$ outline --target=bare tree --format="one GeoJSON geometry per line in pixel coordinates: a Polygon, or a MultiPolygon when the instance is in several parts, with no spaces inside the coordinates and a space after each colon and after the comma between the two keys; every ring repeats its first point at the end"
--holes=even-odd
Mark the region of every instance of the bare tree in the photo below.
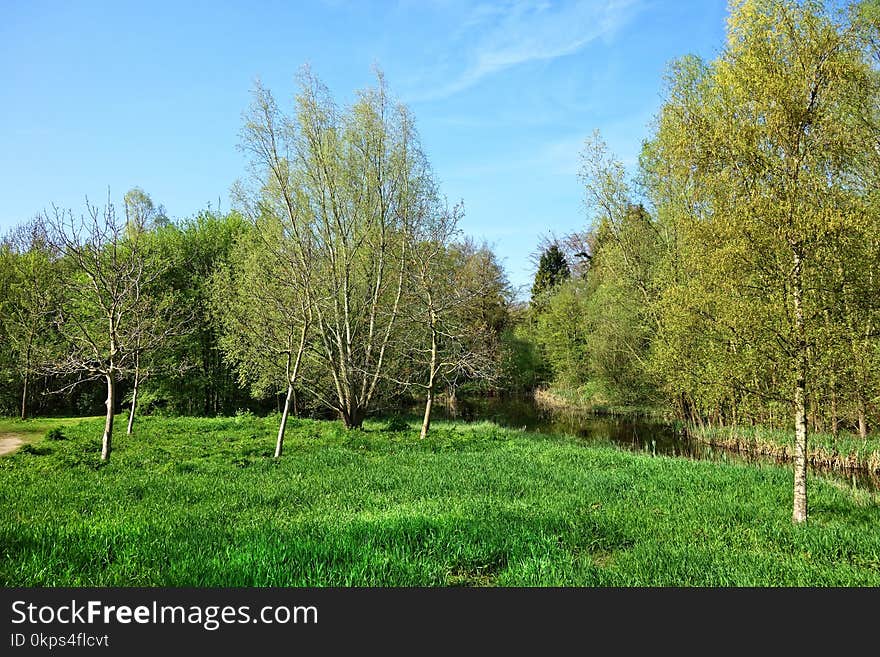
{"type": "Polygon", "coordinates": [[[529,261],[537,272],[542,255],[554,246],[560,250],[573,277],[582,277],[587,273],[592,256],[592,248],[589,231],[572,231],[559,236],[551,232],[540,237],[534,251],[529,256],[529,261]]]}
{"type": "Polygon", "coordinates": [[[107,385],[106,416],[100,459],[107,462],[111,455],[114,414],[117,401],[117,387],[121,378],[135,369],[142,354],[151,352],[164,342],[169,332],[166,313],[171,304],[160,304],[147,292],[163,271],[160,263],[149,255],[141,231],[130,231],[127,236],[125,222],[120,220],[110,199],[103,209],[86,202],[87,216],[75,218],[72,212],[54,207],[52,213],[44,213],[42,217],[51,241],[63,258],[63,266],[69,270],[60,279],[62,299],[57,311],[55,324],[64,348],[63,354],[46,364],[46,370],[54,374],[79,376],[67,389],[87,380],[104,379],[107,385]]]}
{"type": "Polygon", "coordinates": [[[428,435],[436,393],[441,384],[454,385],[460,376],[490,381],[494,378],[496,361],[492,358],[490,334],[480,322],[478,308],[480,301],[491,292],[492,283],[483,276],[479,250],[467,242],[455,242],[460,236],[458,223],[462,214],[462,206],[458,205],[450,210],[434,202],[425,207],[426,219],[420,222],[414,234],[407,271],[407,295],[402,308],[409,328],[400,335],[407,345],[405,350],[415,367],[407,379],[397,377],[392,380],[399,385],[424,389],[426,400],[420,436],[423,440],[428,435]]]}

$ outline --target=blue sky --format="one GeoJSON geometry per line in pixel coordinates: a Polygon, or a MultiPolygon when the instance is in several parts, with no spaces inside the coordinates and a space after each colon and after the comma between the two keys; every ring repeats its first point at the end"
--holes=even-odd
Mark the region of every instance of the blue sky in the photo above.
{"type": "Polygon", "coordinates": [[[528,287],[533,271],[529,258],[540,236],[584,227],[588,223],[577,175],[579,153],[585,138],[598,128],[618,156],[632,166],[661,100],[663,73],[669,61],[688,52],[714,58],[723,44],[727,0],[619,0],[470,2],[463,0],[406,0],[378,2],[52,2],[0,0],[0,233],[54,203],[81,212],[86,194],[93,202],[105,199],[108,187],[116,203],[130,187],[141,186],[175,218],[190,216],[210,204],[229,208],[228,188],[244,174],[244,160],[236,148],[241,119],[257,76],[284,102],[293,98],[295,72],[307,62],[341,102],[350,102],[356,89],[372,84],[374,63],[383,69],[392,91],[412,108],[427,152],[446,196],[465,205],[464,231],[495,246],[513,284],[528,287]]]}

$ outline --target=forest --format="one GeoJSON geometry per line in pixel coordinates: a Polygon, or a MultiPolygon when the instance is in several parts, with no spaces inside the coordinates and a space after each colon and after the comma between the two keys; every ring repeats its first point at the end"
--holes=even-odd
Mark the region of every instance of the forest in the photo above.
{"type": "MultiPolygon", "coordinates": [[[[83,208],[50,207],[8,232],[0,246],[0,415],[18,419],[104,416],[69,431],[69,445],[45,441],[67,468],[88,468],[90,477],[124,480],[112,470],[136,458],[181,477],[220,467],[220,460],[259,469],[316,451],[315,459],[345,458],[341,445],[379,455],[392,480],[397,458],[430,482],[437,472],[408,459],[467,450],[501,460],[495,449],[517,450],[518,473],[537,486],[541,448],[496,428],[467,448],[462,427],[431,421],[438,409],[462,397],[535,396],[549,405],[660,418],[693,435],[749,442],[749,436],[776,436],[789,446],[790,463],[763,480],[746,466],[736,466],[756,492],[755,513],[785,513],[795,527],[808,520],[807,469],[816,444],[836,456],[859,452],[862,467],[880,469],[880,5],[861,1],[841,8],[810,0],[748,0],[732,3],[725,44],[710,62],[688,54],[668,65],[661,108],[645,134],[637,167],[627,167],[588,125],[578,173],[586,209],[565,235],[536,235],[532,289],[515,290],[492,246],[464,233],[465,203],[446,198],[421,143],[415,115],[394,96],[382,74],[350,104],[340,104],[310,68],[300,70],[295,97],[255,84],[237,140],[250,165],[231,192],[232,208],[209,207],[192,217],[168,217],[160,199],[137,187],[126,192],[123,204],[87,199],[83,208]],[[214,435],[226,421],[241,455],[226,443],[201,466],[186,433],[214,435]],[[262,449],[251,452],[241,418],[251,418],[262,449]],[[401,417],[417,404],[416,420],[401,417]]],[[[507,554],[498,533],[486,576],[503,584],[578,582],[625,584],[703,581],[697,571],[645,574],[631,564],[604,579],[567,561],[548,576],[529,570],[524,543],[507,554]]],[[[835,520],[852,553],[852,578],[835,566],[767,580],[758,561],[731,577],[734,583],[877,582],[876,498],[870,499],[863,524],[835,520]]],[[[420,575],[408,569],[360,578],[352,571],[307,574],[291,582],[352,584],[489,583],[472,567],[451,571],[439,562],[420,575]]],[[[637,488],[672,478],[696,495],[703,482],[729,476],[704,464],[676,465],[674,474],[640,462],[637,488]]],[[[577,523],[555,530],[575,541],[579,531],[599,531],[602,555],[651,539],[640,530],[586,529],[577,523]]],[[[592,459],[590,469],[625,458],[610,451],[583,452],[566,443],[546,447],[575,482],[579,459],[592,459]]],[[[202,563],[192,574],[143,581],[190,585],[200,577],[219,585],[274,580],[211,570],[202,563]]],[[[16,478],[30,461],[56,457],[32,447],[4,460],[1,473],[16,478]]],[[[725,558],[706,570],[709,585],[723,583],[735,569],[725,558]]],[[[818,514],[845,493],[817,483],[818,514]]],[[[457,462],[450,476],[465,489],[473,485],[467,463],[457,462]]],[[[97,572],[61,582],[131,581],[97,572]]],[[[340,550],[349,555],[358,537],[333,534],[340,550]]],[[[572,511],[569,489],[558,492],[560,518],[572,511]]],[[[817,533],[794,539],[830,551],[817,533]]],[[[3,569],[7,582],[40,578],[3,569]]],[[[265,470],[286,491],[295,481],[265,470]]],[[[687,520],[675,532],[703,532],[687,520]]],[[[593,491],[620,490],[609,478],[593,491]]],[[[717,504],[737,505],[733,491],[717,504]]]]}

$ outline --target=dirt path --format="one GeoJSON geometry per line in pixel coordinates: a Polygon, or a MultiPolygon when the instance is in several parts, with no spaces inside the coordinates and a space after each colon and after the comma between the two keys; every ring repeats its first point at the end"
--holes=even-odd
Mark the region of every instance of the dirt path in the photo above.
{"type": "Polygon", "coordinates": [[[10,453],[14,451],[23,444],[22,440],[14,434],[0,434],[0,456],[10,453]]]}

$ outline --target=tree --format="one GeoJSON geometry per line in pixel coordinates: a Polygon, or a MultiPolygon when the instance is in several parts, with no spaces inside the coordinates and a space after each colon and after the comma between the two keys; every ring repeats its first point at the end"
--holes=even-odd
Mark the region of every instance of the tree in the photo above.
{"type": "Polygon", "coordinates": [[[675,214],[677,236],[685,244],[680,253],[693,274],[689,287],[699,286],[702,296],[685,292],[678,297],[699,317],[708,318],[702,329],[715,336],[702,345],[713,353],[706,362],[729,363],[709,376],[717,380],[723,371],[747,388],[742,363],[776,364],[770,379],[791,404],[796,435],[793,522],[807,520],[807,396],[815,380],[811,363],[818,339],[818,325],[829,302],[819,284],[823,267],[822,255],[842,229],[860,230],[864,216],[860,211],[863,191],[853,166],[864,158],[864,144],[874,142],[866,132],[865,109],[874,106],[869,69],[850,27],[834,22],[819,3],[784,0],[748,0],[732,5],[726,49],[711,65],[689,62],[675,71],[669,97],[660,117],[658,139],[666,172],[679,188],[692,194],[682,213],[675,214]]]}
{"type": "Polygon", "coordinates": [[[485,314],[481,307],[498,295],[498,278],[493,272],[486,251],[467,241],[455,242],[460,212],[460,205],[450,211],[438,208],[429,213],[432,218],[422,224],[420,232],[415,234],[410,254],[412,261],[407,268],[408,296],[404,304],[404,313],[411,329],[406,335],[405,343],[411,360],[427,372],[423,378],[416,373],[407,381],[397,377],[392,380],[404,386],[413,385],[424,389],[426,398],[420,437],[424,439],[428,435],[436,392],[441,383],[452,389],[461,377],[490,382],[496,377],[499,366],[496,356],[499,329],[495,330],[484,321],[485,314]]]}
{"type": "Polygon", "coordinates": [[[277,249],[285,244],[281,236],[283,224],[270,214],[260,218],[254,228],[240,235],[230,254],[229,262],[215,272],[212,285],[212,309],[220,328],[219,346],[223,351],[227,360],[235,366],[243,383],[251,384],[255,394],[262,395],[280,385],[286,390],[286,394],[273,457],[281,458],[286,426],[306,353],[307,339],[312,319],[302,291],[309,274],[309,270],[299,270],[296,263],[277,249]]]}
{"type": "Polygon", "coordinates": [[[559,286],[553,295],[547,299],[537,316],[537,341],[546,360],[552,368],[554,382],[563,386],[576,388],[587,382],[590,376],[588,345],[589,341],[588,322],[588,283],[583,280],[573,279],[559,286]]]}
{"type": "Polygon", "coordinates": [[[187,415],[231,413],[253,401],[239,384],[233,366],[225,362],[219,344],[221,329],[212,310],[212,282],[214,273],[227,267],[235,241],[248,230],[248,223],[239,212],[220,213],[205,209],[192,217],[175,224],[157,227],[150,234],[150,244],[168,265],[157,282],[163,294],[173,295],[178,306],[185,308],[193,317],[186,330],[173,335],[161,350],[154,352],[154,372],[143,388],[143,399],[168,411],[187,415]]]}
{"type": "Polygon", "coordinates": [[[329,386],[303,380],[302,387],[324,405],[335,410],[348,428],[360,427],[385,375],[394,345],[392,337],[400,316],[413,227],[426,219],[419,211],[422,197],[433,188],[430,171],[419,144],[412,117],[406,107],[392,102],[380,73],[376,87],[362,91],[352,107],[340,111],[324,86],[306,70],[302,74],[293,117],[281,113],[270,92],[258,85],[242,133],[242,148],[252,157],[253,188],[248,205],[253,215],[271,212],[284,224],[276,248],[297,270],[310,272],[301,293],[316,328],[306,348],[310,358],[329,376],[329,386]]]}
{"type": "Polygon", "coordinates": [[[3,303],[0,308],[5,326],[5,336],[14,356],[21,379],[20,418],[25,419],[28,413],[27,406],[30,390],[31,377],[38,372],[38,365],[47,345],[47,340],[51,327],[51,310],[55,304],[56,290],[55,256],[49,243],[42,223],[36,219],[16,227],[4,240],[4,252],[8,260],[10,277],[3,303]]]}
{"type": "Polygon", "coordinates": [[[579,175],[585,194],[586,208],[590,214],[588,228],[565,237],[566,250],[588,260],[588,266],[580,266],[577,276],[557,286],[541,305],[533,308],[538,329],[536,339],[553,371],[554,382],[566,387],[583,388],[594,403],[641,404],[655,402],[657,397],[649,366],[652,338],[658,327],[655,304],[659,291],[658,271],[663,258],[665,245],[655,220],[642,204],[636,203],[622,163],[613,157],[597,131],[584,144],[579,175]]]}
{"type": "Polygon", "coordinates": [[[562,252],[557,244],[553,243],[541,253],[531,292],[532,304],[539,303],[540,298],[551,292],[570,277],[570,269],[562,252]]]}
{"type": "Polygon", "coordinates": [[[134,187],[124,194],[124,204],[126,220],[126,226],[128,230],[136,230],[142,232],[151,230],[155,228],[167,226],[169,222],[163,206],[156,206],[149,194],[139,187],[134,187]]]}
{"type": "MultiPolygon", "coordinates": [[[[146,282],[140,293],[152,302],[136,306],[133,316],[137,326],[134,332],[135,338],[133,361],[133,376],[130,407],[126,433],[132,435],[140,387],[145,381],[157,374],[161,368],[155,356],[160,347],[164,346],[170,338],[183,332],[185,327],[195,316],[194,312],[175,302],[173,291],[163,288],[161,275],[146,282]],[[145,336],[152,337],[145,346],[142,342],[145,336]]],[[[126,219],[125,226],[127,240],[143,245],[144,253],[149,254],[153,268],[159,272],[164,272],[171,264],[161,252],[155,238],[155,228],[168,225],[161,207],[157,209],[149,195],[140,188],[134,187],[124,195],[126,219]]]]}
{"type": "Polygon", "coordinates": [[[60,277],[61,300],[55,322],[64,352],[46,365],[51,373],[79,376],[72,386],[86,380],[105,379],[107,390],[105,427],[102,438],[101,461],[108,461],[111,455],[114,414],[117,403],[117,388],[120,378],[131,371],[138,355],[156,348],[167,336],[158,327],[167,324],[150,319],[162,315],[162,307],[146,292],[161,274],[161,267],[150,255],[138,230],[126,237],[125,223],[119,219],[110,200],[103,209],[86,203],[88,217],[74,218],[73,213],[55,208],[53,214],[45,213],[43,218],[51,243],[64,258],[65,274],[60,277]]]}

